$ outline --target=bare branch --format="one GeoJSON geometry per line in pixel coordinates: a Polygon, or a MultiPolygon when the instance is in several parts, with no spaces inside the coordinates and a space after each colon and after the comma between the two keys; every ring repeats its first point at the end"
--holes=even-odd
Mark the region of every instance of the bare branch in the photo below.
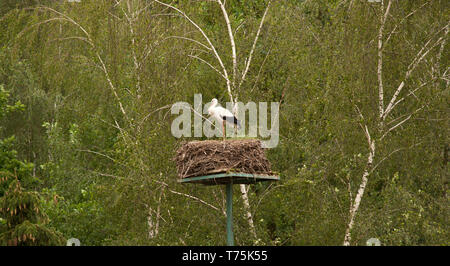
{"type": "MultiPolygon", "coordinates": [[[[215,206],[211,205],[213,204],[208,203],[205,201],[201,199],[191,195],[179,192],[169,189],[170,192],[174,194],[181,195],[185,197],[187,197],[195,200],[209,207],[210,207],[215,210],[220,211],[220,209],[215,206]]],[[[226,215],[226,213],[223,214],[226,215]]]]}
{"type": "Polygon", "coordinates": [[[121,7],[123,13],[128,22],[131,39],[131,49],[130,49],[132,54],[135,71],[136,79],[137,79],[136,83],[137,95],[139,99],[140,97],[140,89],[141,91],[140,82],[141,78],[140,77],[139,71],[140,67],[140,63],[138,61],[136,53],[136,45],[135,34],[133,26],[133,21],[137,20],[135,19],[135,13],[132,13],[131,8],[131,6],[129,0],[127,0],[127,5],[128,13],[121,7]]]}
{"type": "Polygon", "coordinates": [[[127,166],[123,164],[111,157],[105,154],[95,151],[84,149],[76,149],[76,151],[92,153],[98,155],[99,155],[108,159],[123,166],[127,166]]]}
{"type": "MultiPolygon", "coordinates": [[[[161,42],[165,40],[166,39],[161,39],[163,40],[157,40],[153,43],[155,44],[151,46],[147,49],[147,47],[143,50],[147,50],[148,51],[144,52],[146,54],[142,57],[141,62],[144,62],[146,59],[150,54],[156,46],[158,46],[161,42]]],[[[163,33],[158,37],[160,38],[165,34],[163,33]]]]}
{"type": "MultiPolygon", "coordinates": [[[[273,44],[272,45],[264,58],[263,61],[260,66],[256,77],[255,80],[254,84],[251,90],[250,89],[250,93],[252,93],[256,87],[257,84],[259,80],[260,75],[267,59],[268,59],[269,54],[271,53],[273,44]]],[[[242,83],[242,80],[241,81],[242,83]]]]}
{"type": "Polygon", "coordinates": [[[76,36],[71,36],[73,37],[57,38],[50,40],[50,42],[56,41],[60,41],[76,39],[81,40],[87,43],[92,46],[94,46],[87,38],[76,36]]]}
{"type": "MultiPolygon", "coordinates": [[[[396,101],[397,98],[402,90],[404,86],[406,81],[407,81],[414,70],[431,50],[442,42],[446,37],[448,33],[446,30],[444,36],[440,37],[434,44],[429,47],[428,46],[431,42],[434,37],[433,35],[429,40],[428,40],[417,54],[408,67],[408,69],[403,80],[400,84],[396,90],[384,112],[383,119],[386,119],[387,115],[393,110],[393,106],[396,101]]],[[[437,34],[448,27],[449,27],[449,23],[447,25],[436,33],[437,34]]]]}
{"type": "MultiPolygon", "coordinates": [[[[40,6],[35,8],[35,9],[39,9],[48,10],[59,15],[63,17],[64,18],[56,18],[53,20],[65,20],[70,22],[75,25],[85,34],[87,38],[87,42],[91,45],[92,48],[95,48],[94,42],[92,40],[89,33],[78,23],[74,20],[68,16],[64,14],[49,7],[44,6],[40,6]]],[[[110,78],[106,67],[101,57],[97,51],[95,51],[97,58],[101,64],[102,68],[103,71],[110,87],[113,92],[114,95],[119,104],[120,108],[121,111],[126,118],[128,118],[128,117],[124,109],[119,96],[118,97],[117,91],[110,78]]]]}
{"type": "Polygon", "coordinates": [[[248,58],[246,62],[246,65],[240,82],[238,88],[240,88],[242,84],[245,79],[247,73],[249,69],[250,64],[252,59],[252,56],[256,47],[256,44],[258,40],[260,33],[264,23],[265,17],[269,9],[271,1],[268,2],[268,3],[265,11],[262,18],[257,32],[248,58]]]}
{"type": "Polygon", "coordinates": [[[139,124],[140,127],[150,115],[156,112],[167,108],[171,108],[172,105],[168,104],[170,105],[161,106],[163,107],[158,108],[155,110],[151,112],[144,117],[139,124]]]}
{"type": "Polygon", "coordinates": [[[412,114],[409,115],[409,116],[394,126],[392,127],[384,133],[380,139],[381,140],[390,132],[396,128],[401,125],[405,122],[409,120],[411,118],[412,114]]]}
{"type": "Polygon", "coordinates": [[[99,54],[96,52],[97,57],[100,62],[104,73],[110,87],[115,97],[119,104],[120,109],[122,113],[127,119],[127,121],[129,121],[128,117],[120,99],[120,98],[117,93],[116,89],[111,80],[109,76],[108,70],[107,70],[106,66],[103,61],[99,54]]]}
{"type": "MultiPolygon", "coordinates": [[[[236,47],[232,30],[231,25],[228,14],[226,10],[225,5],[221,0],[217,0],[218,5],[219,4],[223,14],[226,23],[230,41],[232,53],[233,69],[233,77],[232,84],[233,88],[235,87],[235,83],[237,70],[237,64],[236,47]]],[[[234,104],[232,97],[231,100],[234,104]]]]}
{"type": "Polygon", "coordinates": [[[193,55],[188,55],[189,57],[197,59],[202,62],[209,66],[211,68],[215,71],[220,74],[220,76],[224,78],[226,80],[228,79],[217,69],[205,60],[197,56],[193,55]]]}
{"type": "Polygon", "coordinates": [[[200,45],[201,46],[206,49],[210,51],[212,51],[212,49],[204,44],[194,39],[185,37],[183,36],[169,36],[165,38],[161,41],[163,41],[167,39],[174,38],[186,40],[193,42],[200,45]]]}
{"type": "MultiPolygon", "coordinates": [[[[155,182],[161,184],[166,187],[168,188],[169,192],[174,193],[172,194],[182,195],[182,196],[190,198],[200,202],[201,203],[215,210],[220,211],[220,209],[213,205],[197,197],[184,193],[180,192],[170,189],[168,184],[164,182],[159,180],[155,180],[155,182]]],[[[226,216],[226,213],[222,211],[225,216],[226,216]]]]}
{"type": "Polygon", "coordinates": [[[89,170],[87,171],[91,172],[98,175],[108,177],[112,177],[118,179],[122,179],[123,177],[110,174],[103,173],[87,169],[85,170],[89,170]]]}
{"type": "MultiPolygon", "coordinates": [[[[433,77],[439,76],[441,72],[440,67],[441,58],[445,47],[446,46],[447,38],[445,38],[442,42],[439,49],[438,53],[436,57],[436,61],[434,66],[433,77]]],[[[446,71],[444,73],[441,78],[445,80],[445,77],[447,72],[449,68],[447,67],[446,71]]],[[[445,30],[445,34],[447,37],[449,29],[449,27],[448,26],[445,30]]],[[[448,78],[446,81],[448,88],[449,83],[448,78]]]]}
{"type": "Polygon", "coordinates": [[[414,114],[418,112],[425,107],[423,106],[419,108],[415,111],[409,115],[404,119],[400,122],[395,125],[385,132],[380,139],[381,140],[389,133],[401,125],[405,122],[409,120],[412,116],[414,114]]]}
{"type": "Polygon", "coordinates": [[[421,5],[421,6],[410,13],[404,17],[403,17],[399,23],[395,25],[393,29],[389,34],[386,40],[385,39],[385,43],[386,45],[389,41],[392,35],[398,27],[400,25],[409,17],[411,16],[430,2],[425,2],[425,3],[421,5]]]}
{"type": "Polygon", "coordinates": [[[223,74],[226,78],[227,86],[228,93],[232,102],[234,102],[232,93],[231,88],[231,83],[226,69],[223,62],[211,41],[204,31],[202,30],[200,26],[187,16],[184,12],[177,8],[169,4],[162,2],[158,0],[155,0],[155,2],[170,8],[178,12],[179,13],[186,19],[200,32],[207,42],[210,47],[211,47],[213,54],[217,59],[222,69],[223,73],[223,74]]]}
{"type": "MultiPolygon", "coordinates": [[[[385,25],[390,9],[392,1],[390,0],[389,0],[388,5],[385,12],[383,16],[381,16],[380,27],[378,35],[378,61],[377,74],[379,86],[379,113],[380,123],[382,127],[382,122],[384,110],[384,92],[382,76],[383,56],[383,32],[385,25]]],[[[384,1],[382,0],[381,3],[381,12],[384,12],[384,1]]]]}
{"type": "Polygon", "coordinates": [[[66,20],[77,26],[79,29],[83,31],[83,32],[91,43],[93,43],[90,37],[90,36],[86,30],[78,23],[68,16],[63,13],[60,12],[53,9],[49,7],[43,6],[39,6],[34,9],[41,9],[48,10],[57,14],[65,18],[65,20],[66,20]]]}
{"type": "Polygon", "coordinates": [[[391,156],[399,151],[412,148],[413,147],[420,145],[422,142],[415,144],[409,147],[399,148],[393,151],[389,154],[386,156],[375,165],[370,172],[371,174],[375,169],[376,171],[376,169],[380,164],[391,156]]]}
{"type": "Polygon", "coordinates": [[[391,108],[392,110],[395,106],[403,101],[408,97],[412,95],[420,89],[426,85],[430,83],[431,82],[425,82],[413,90],[411,90],[408,94],[397,101],[391,106],[391,108]]]}

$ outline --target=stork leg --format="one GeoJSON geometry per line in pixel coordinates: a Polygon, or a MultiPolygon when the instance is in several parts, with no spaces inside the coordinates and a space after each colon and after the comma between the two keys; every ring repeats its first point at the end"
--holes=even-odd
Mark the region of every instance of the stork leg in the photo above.
{"type": "Polygon", "coordinates": [[[223,140],[225,140],[226,136],[225,127],[225,119],[222,123],[223,140]]]}

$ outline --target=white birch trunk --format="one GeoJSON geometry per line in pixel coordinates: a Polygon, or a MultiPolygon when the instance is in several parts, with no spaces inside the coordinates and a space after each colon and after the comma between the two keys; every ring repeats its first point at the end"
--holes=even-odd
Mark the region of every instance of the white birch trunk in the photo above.
{"type": "Polygon", "coordinates": [[[386,11],[384,11],[384,1],[381,2],[381,14],[385,13],[383,14],[385,15],[381,16],[380,22],[380,26],[378,36],[378,58],[377,75],[379,87],[379,120],[380,118],[379,125],[381,131],[384,123],[383,119],[384,115],[384,90],[382,77],[383,57],[383,33],[385,25],[386,20],[389,13],[390,8],[391,4],[391,0],[390,0],[386,9],[386,11]]]}
{"type": "Polygon", "coordinates": [[[351,236],[351,231],[353,227],[355,217],[359,209],[360,204],[366,188],[368,182],[368,178],[371,172],[372,167],[375,154],[375,142],[369,139],[369,147],[370,151],[367,160],[367,165],[364,171],[362,178],[361,183],[355,198],[350,208],[350,219],[346,229],[344,241],[343,246],[350,246],[351,236]]]}
{"type": "Polygon", "coordinates": [[[242,184],[240,184],[241,195],[244,203],[244,206],[246,210],[246,215],[248,223],[250,227],[250,230],[252,234],[256,241],[257,237],[256,230],[254,225],[253,218],[252,214],[250,210],[251,210],[248,197],[248,190],[246,189],[246,185],[242,184]]]}
{"type": "MultiPolygon", "coordinates": [[[[226,25],[226,29],[228,33],[230,41],[232,62],[232,77],[230,77],[224,64],[213,44],[202,28],[191,19],[181,10],[172,5],[156,0],[154,1],[158,3],[174,10],[180,14],[194,26],[202,35],[207,43],[207,46],[195,40],[184,37],[177,37],[179,38],[183,38],[198,44],[210,51],[217,60],[220,66],[220,70],[196,55],[190,55],[190,57],[195,58],[206,64],[221,75],[226,81],[228,94],[233,107],[233,112],[237,114],[237,95],[233,95],[233,89],[236,89],[237,71],[237,63],[238,59],[233,31],[231,26],[231,22],[228,15],[225,5],[226,1],[220,0],[215,0],[219,5],[224,17],[226,25]]],[[[244,205],[245,213],[252,235],[257,239],[256,229],[255,228],[248,195],[248,191],[245,185],[241,183],[240,187],[241,195],[244,205]]],[[[245,67],[238,88],[240,87],[249,69],[253,53],[255,49],[258,38],[271,2],[269,1],[261,21],[253,43],[253,45],[250,51],[249,57],[245,63],[245,67]]],[[[217,207],[211,206],[215,208],[217,207]]]]}

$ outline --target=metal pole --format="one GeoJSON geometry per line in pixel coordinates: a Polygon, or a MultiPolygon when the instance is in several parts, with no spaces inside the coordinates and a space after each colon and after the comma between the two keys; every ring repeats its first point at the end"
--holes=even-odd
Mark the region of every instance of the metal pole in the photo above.
{"type": "Polygon", "coordinates": [[[227,245],[230,246],[234,246],[233,224],[232,211],[232,201],[233,185],[232,181],[229,181],[231,182],[226,184],[227,202],[227,245]]]}

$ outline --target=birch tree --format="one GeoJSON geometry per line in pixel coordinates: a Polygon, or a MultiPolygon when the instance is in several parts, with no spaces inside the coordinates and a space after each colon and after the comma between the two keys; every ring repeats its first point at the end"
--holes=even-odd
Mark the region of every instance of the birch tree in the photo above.
{"type": "MultiPolygon", "coordinates": [[[[408,65],[403,75],[398,84],[387,84],[383,81],[384,71],[384,54],[387,46],[406,19],[420,12],[421,9],[430,2],[427,2],[400,19],[398,23],[388,32],[386,31],[388,22],[395,5],[392,0],[381,0],[378,7],[379,20],[376,46],[377,56],[377,70],[376,75],[378,83],[378,97],[376,101],[378,108],[378,121],[377,126],[370,125],[367,119],[357,104],[354,105],[355,111],[360,119],[359,125],[366,139],[368,153],[365,167],[362,174],[359,187],[354,198],[351,197],[351,191],[349,190],[351,201],[349,212],[349,220],[346,228],[343,245],[348,246],[351,244],[351,233],[354,226],[356,217],[366,189],[370,176],[385,160],[389,160],[390,156],[404,149],[400,147],[396,148],[384,157],[377,156],[376,146],[385,144],[387,139],[396,131],[401,131],[403,126],[414,116],[425,108],[426,103],[418,108],[407,113],[401,112],[395,112],[399,105],[419,97],[415,94],[434,81],[437,78],[432,75],[426,75],[427,80],[422,81],[422,84],[415,84],[411,79],[418,67],[432,57],[438,62],[441,56],[441,52],[445,47],[449,29],[449,23],[442,25],[436,30],[429,33],[426,40],[415,53],[408,65]]],[[[448,75],[446,70],[439,78],[445,79],[448,75]]]]}
{"type": "MultiPolygon", "coordinates": [[[[109,10],[106,19],[113,20],[124,34],[129,42],[130,62],[131,67],[130,72],[135,79],[133,86],[127,87],[121,86],[119,81],[114,78],[114,70],[117,66],[107,63],[111,60],[103,52],[102,41],[96,39],[87,27],[75,17],[49,6],[39,6],[33,9],[39,12],[47,12],[52,16],[30,26],[35,28],[41,25],[50,24],[55,22],[64,23],[74,31],[73,36],[56,39],[60,41],[78,41],[83,45],[88,54],[93,54],[91,60],[102,74],[118,108],[121,118],[113,118],[113,122],[100,119],[106,125],[116,131],[127,150],[133,151],[127,161],[121,161],[108,155],[106,151],[97,151],[94,147],[87,149],[77,149],[78,152],[87,153],[109,160],[125,168],[130,175],[144,176],[144,180],[136,180],[141,183],[140,188],[151,179],[155,184],[151,190],[151,195],[143,194],[141,199],[146,210],[147,239],[153,239],[157,238],[163,226],[170,226],[167,210],[162,209],[168,194],[190,199],[217,212],[221,215],[225,215],[225,210],[193,195],[172,188],[167,182],[161,173],[155,175],[148,163],[149,152],[145,143],[146,135],[143,129],[144,122],[153,114],[169,109],[171,105],[156,108],[148,113],[135,111],[143,109],[143,95],[149,92],[143,80],[143,69],[148,66],[146,61],[156,46],[166,38],[162,34],[150,40],[146,35],[139,34],[139,29],[144,25],[149,26],[145,20],[145,16],[149,16],[147,12],[149,7],[156,3],[152,1],[116,0],[102,7],[109,10]],[[131,101],[125,99],[131,97],[131,101]]],[[[96,175],[114,178],[118,180],[126,180],[125,176],[114,175],[107,173],[95,171],[90,172],[96,175]]],[[[20,34],[26,34],[25,30],[20,34]]]]}
{"type": "MultiPolygon", "coordinates": [[[[243,56],[237,54],[235,35],[226,6],[226,1],[220,0],[213,0],[221,10],[225,24],[225,29],[228,34],[230,46],[230,52],[232,60],[232,67],[227,67],[222,59],[222,55],[219,54],[215,46],[206,32],[199,24],[194,21],[183,11],[171,4],[157,0],[154,1],[173,10],[184,18],[200,32],[203,38],[202,40],[197,40],[180,36],[174,36],[177,38],[181,38],[190,41],[199,46],[206,49],[213,56],[217,63],[207,61],[196,55],[188,55],[191,57],[196,59],[205,64],[221,76],[225,80],[226,88],[230,101],[233,106],[233,112],[237,114],[237,105],[238,97],[237,93],[243,82],[244,82],[251,65],[252,59],[265,19],[270,7],[271,1],[269,0],[262,17],[251,48],[245,60],[243,56]],[[243,62],[244,67],[242,73],[238,73],[238,66],[240,62],[243,62]],[[218,64],[219,66],[215,68],[214,64],[218,64]]],[[[251,210],[248,194],[249,185],[241,184],[240,187],[241,197],[243,201],[247,220],[252,234],[256,241],[257,237],[258,239],[251,210]]]]}

